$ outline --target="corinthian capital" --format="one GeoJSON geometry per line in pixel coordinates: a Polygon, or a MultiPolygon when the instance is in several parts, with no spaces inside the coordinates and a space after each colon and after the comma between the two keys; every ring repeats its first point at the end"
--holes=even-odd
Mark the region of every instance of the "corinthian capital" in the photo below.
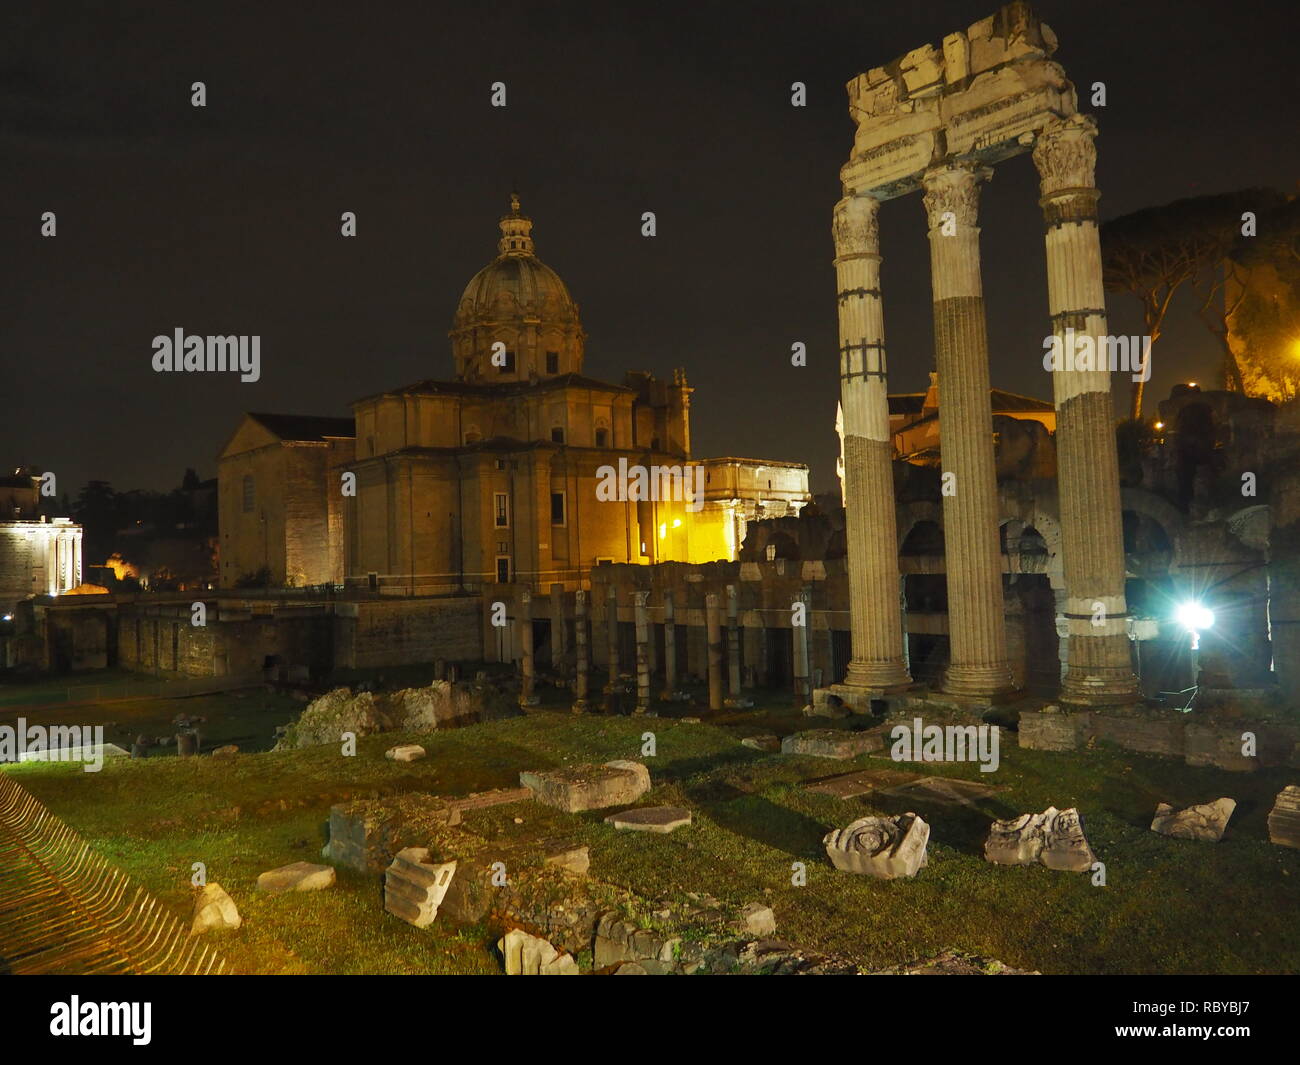
{"type": "Polygon", "coordinates": [[[877,254],[879,246],[878,221],[880,201],[871,196],[857,194],[847,196],[836,204],[833,216],[833,235],[837,259],[862,254],[877,254]]]}
{"type": "Polygon", "coordinates": [[[1069,189],[1092,189],[1095,184],[1096,150],[1094,140],[1097,133],[1096,121],[1090,116],[1075,113],[1067,118],[1057,118],[1039,134],[1032,155],[1040,175],[1041,191],[1044,198],[1069,189]]]}
{"type": "Polygon", "coordinates": [[[940,228],[948,221],[960,227],[975,227],[978,215],[979,184],[991,176],[991,171],[981,167],[958,164],[937,167],[926,172],[922,178],[924,207],[930,229],[940,228]]]}

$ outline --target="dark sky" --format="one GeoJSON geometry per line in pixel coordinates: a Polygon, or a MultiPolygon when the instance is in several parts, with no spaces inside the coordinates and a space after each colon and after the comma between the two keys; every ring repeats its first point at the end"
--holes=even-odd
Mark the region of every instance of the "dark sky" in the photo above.
{"type": "MultiPolygon", "coordinates": [[[[694,453],[807,461],[818,489],[833,485],[837,346],[830,216],[853,135],[843,84],[850,77],[994,12],[996,1],[737,4],[337,4],[9,4],[0,22],[0,467],[29,463],[55,471],[69,495],[91,477],[118,487],[171,488],[188,465],[212,477],[218,452],[244,410],[347,415],[349,400],[420,379],[452,375],[447,330],[464,283],[495,255],[496,221],[517,183],[542,257],[564,277],[583,310],[589,375],[620,381],[624,370],[685,368],[694,387],[694,453]],[[154,374],[150,340],[179,326],[193,333],[261,334],[263,378],[254,385],[204,374],[154,374]],[[190,84],[201,79],[209,90],[206,110],[190,107],[190,84]],[[358,212],[359,237],[339,236],[339,214],[358,212]],[[793,80],[808,83],[809,107],[789,106],[793,80]],[[791,342],[808,344],[808,368],[789,366],[791,342]],[[59,236],[40,238],[39,216],[55,210],[59,236]],[[640,214],[657,212],[658,237],[640,237],[640,214]],[[507,83],[508,108],[489,106],[489,86],[507,83]]],[[[1103,218],[1183,197],[1263,184],[1291,190],[1299,174],[1293,6],[1240,4],[1044,0],[1036,8],[1062,42],[1056,56],[1080,90],[1105,81],[1109,105],[1097,113],[1103,218]]],[[[983,256],[995,385],[1050,397],[1041,359],[1047,312],[1036,173],[1026,156],[1000,166],[982,201],[983,256]]],[[[920,390],[933,360],[927,244],[919,195],[887,203],[882,224],[886,329],[893,391],[920,390]]],[[[1181,379],[1213,379],[1214,343],[1185,304],[1156,350],[1152,400],[1181,379]]],[[[1140,331],[1130,299],[1111,296],[1112,332],[1140,331]]]]}

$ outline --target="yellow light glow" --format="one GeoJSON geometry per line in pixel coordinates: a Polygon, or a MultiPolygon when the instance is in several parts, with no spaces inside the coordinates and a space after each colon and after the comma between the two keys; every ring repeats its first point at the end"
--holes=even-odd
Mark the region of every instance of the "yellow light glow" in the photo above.
{"type": "Polygon", "coordinates": [[[666,537],[667,525],[662,523],[659,527],[659,535],[660,539],[664,539],[666,537]]]}
{"type": "Polygon", "coordinates": [[[1164,425],[1163,421],[1158,421],[1154,423],[1154,428],[1159,429],[1163,429],[1164,425]]]}
{"type": "Polygon", "coordinates": [[[672,527],[676,529],[681,527],[682,523],[681,518],[675,518],[672,523],[672,527]]]}

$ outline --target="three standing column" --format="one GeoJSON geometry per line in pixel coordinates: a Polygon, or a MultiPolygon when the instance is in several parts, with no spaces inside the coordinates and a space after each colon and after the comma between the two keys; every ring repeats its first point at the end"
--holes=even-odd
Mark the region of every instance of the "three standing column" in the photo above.
{"type": "Polygon", "coordinates": [[[899,570],[881,297],[878,225],[879,199],[852,193],[837,203],[833,217],[838,293],[841,397],[844,437],[844,483],[852,649],[845,686],[893,693],[908,688],[912,680],[904,663],[903,632],[898,598],[899,570]]]}
{"type": "Polygon", "coordinates": [[[1056,445],[1069,654],[1061,688],[1061,701],[1083,705],[1116,705],[1136,702],[1141,697],[1132,667],[1125,594],[1125,560],[1110,374],[1108,368],[1074,369],[1074,340],[1091,337],[1095,351],[1106,349],[1096,341],[1107,334],[1095,182],[1095,120],[1079,113],[1053,122],[1040,133],[1032,155],[1039,174],[1046,233],[1047,275],[1052,331],[1063,358],[1052,372],[1057,421],[1056,445]]]}
{"type": "Polygon", "coordinates": [[[950,657],[942,688],[949,693],[983,699],[1016,689],[1007,653],[985,309],[980,266],[978,215],[979,185],[991,172],[967,165],[946,165],[929,170],[922,179],[931,255],[936,367],[938,376],[950,657]]]}

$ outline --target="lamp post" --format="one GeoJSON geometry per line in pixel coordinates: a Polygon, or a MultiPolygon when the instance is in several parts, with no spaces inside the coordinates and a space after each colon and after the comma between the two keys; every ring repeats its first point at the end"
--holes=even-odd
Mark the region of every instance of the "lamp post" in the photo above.
{"type": "Polygon", "coordinates": [[[1191,686],[1179,693],[1188,695],[1187,704],[1182,708],[1185,712],[1191,709],[1199,688],[1199,660],[1200,634],[1212,627],[1215,619],[1212,611],[1201,603],[1190,599],[1177,608],[1175,615],[1176,621],[1190,634],[1190,646],[1192,681],[1191,686]]]}

